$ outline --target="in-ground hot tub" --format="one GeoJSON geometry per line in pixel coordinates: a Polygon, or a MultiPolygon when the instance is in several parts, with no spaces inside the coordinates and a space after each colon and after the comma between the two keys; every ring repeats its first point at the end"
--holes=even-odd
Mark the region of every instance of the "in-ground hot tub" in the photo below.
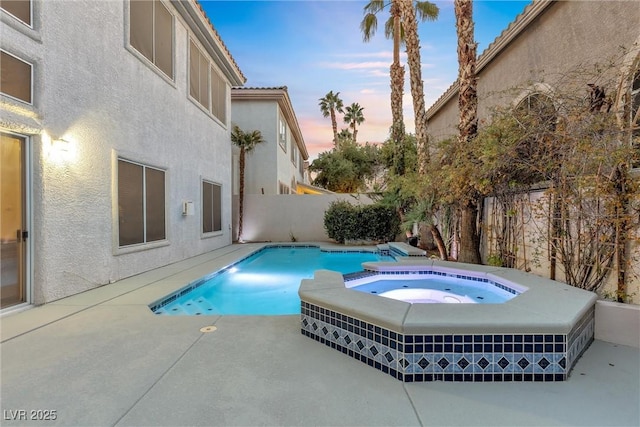
{"type": "Polygon", "coordinates": [[[364,263],[365,272],[346,276],[326,270],[316,272],[314,279],[302,280],[299,292],[301,300],[301,330],[303,334],[403,381],[561,381],[567,379],[573,365],[593,339],[596,294],[516,270],[422,259],[401,260],[397,263],[364,263]],[[350,289],[355,285],[370,284],[390,277],[408,279],[453,278],[501,289],[513,297],[501,303],[433,303],[408,302],[350,289]]]}
{"type": "Polygon", "coordinates": [[[421,272],[415,271],[410,274],[380,274],[374,271],[370,271],[345,276],[345,286],[351,289],[376,295],[412,303],[459,303],[476,304],[503,303],[526,291],[525,287],[517,286],[507,287],[488,279],[448,274],[435,271],[421,272]]]}

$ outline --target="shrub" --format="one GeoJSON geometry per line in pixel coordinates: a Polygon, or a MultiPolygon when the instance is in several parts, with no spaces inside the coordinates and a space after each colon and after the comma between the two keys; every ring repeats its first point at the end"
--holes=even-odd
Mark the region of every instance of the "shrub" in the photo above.
{"type": "Polygon", "coordinates": [[[400,220],[396,211],[392,208],[377,204],[361,206],[355,206],[347,201],[334,201],[330,205],[324,216],[324,226],[329,237],[340,243],[344,243],[348,240],[392,241],[400,230],[400,220]]]}

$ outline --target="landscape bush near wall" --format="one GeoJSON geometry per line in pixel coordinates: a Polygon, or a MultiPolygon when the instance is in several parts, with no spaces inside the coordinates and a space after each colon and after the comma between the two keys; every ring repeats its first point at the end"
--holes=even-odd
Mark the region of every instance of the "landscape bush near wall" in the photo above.
{"type": "MultiPolygon", "coordinates": [[[[361,194],[293,195],[274,195],[246,194],[244,204],[243,235],[243,241],[261,242],[265,241],[276,242],[327,242],[331,241],[324,228],[324,213],[333,201],[344,200],[355,205],[368,205],[374,203],[368,196],[361,194]]],[[[234,236],[237,236],[237,196],[235,196],[233,212],[234,222],[234,236]]]]}
{"type": "Polygon", "coordinates": [[[383,243],[395,240],[395,236],[400,233],[400,218],[396,210],[392,207],[379,204],[369,205],[354,205],[347,201],[336,201],[331,203],[324,216],[324,225],[329,237],[339,243],[364,243],[368,244],[383,243]]]}

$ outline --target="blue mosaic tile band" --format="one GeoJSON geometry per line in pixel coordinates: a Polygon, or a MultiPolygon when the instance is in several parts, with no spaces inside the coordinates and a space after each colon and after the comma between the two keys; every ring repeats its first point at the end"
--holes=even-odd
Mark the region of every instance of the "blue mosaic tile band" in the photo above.
{"type": "Polygon", "coordinates": [[[463,275],[429,270],[393,271],[377,271],[366,270],[359,272],[342,275],[345,283],[353,280],[380,275],[413,275],[411,276],[420,275],[428,276],[429,275],[447,277],[466,280],[476,282],[486,283],[495,286],[514,295],[518,295],[522,292],[486,278],[463,275]]]}
{"type": "Polygon", "coordinates": [[[450,335],[404,334],[381,327],[354,317],[302,301],[301,306],[301,331],[304,335],[365,363],[404,382],[437,381],[462,381],[481,382],[504,381],[561,381],[565,380],[578,357],[593,340],[594,310],[589,310],[576,325],[569,335],[541,333],[537,334],[454,334],[450,335]]]}

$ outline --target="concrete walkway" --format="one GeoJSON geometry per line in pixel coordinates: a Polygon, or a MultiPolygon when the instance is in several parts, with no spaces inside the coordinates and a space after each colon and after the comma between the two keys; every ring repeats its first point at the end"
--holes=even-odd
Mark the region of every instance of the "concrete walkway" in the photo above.
{"type": "Polygon", "coordinates": [[[377,425],[544,426],[549,425],[640,426],[640,350],[596,340],[578,362],[568,381],[555,383],[402,383],[364,364],[301,335],[298,316],[246,317],[238,316],[201,316],[185,317],[155,316],[146,305],[257,248],[253,245],[234,245],[62,300],[1,318],[1,425],[147,426],[216,425],[377,425]],[[47,416],[56,418],[51,421],[33,420],[31,416],[47,416]],[[216,326],[215,332],[200,332],[205,326],[216,326]]]}

